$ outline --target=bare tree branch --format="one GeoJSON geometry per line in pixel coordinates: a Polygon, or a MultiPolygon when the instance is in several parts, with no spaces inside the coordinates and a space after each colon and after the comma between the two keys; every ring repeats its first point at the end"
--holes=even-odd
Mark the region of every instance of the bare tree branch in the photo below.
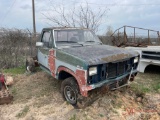
{"type": "Polygon", "coordinates": [[[92,29],[93,31],[97,32],[99,27],[100,27],[102,19],[106,16],[106,14],[107,8],[103,9],[94,10],[88,5],[87,1],[85,6],[80,5],[79,7],[75,7],[75,5],[69,10],[67,9],[63,6],[59,6],[59,7],[52,5],[52,15],[48,12],[47,16],[46,14],[43,14],[44,16],[47,20],[55,25],[61,26],[74,27],[79,27],[92,29]]]}

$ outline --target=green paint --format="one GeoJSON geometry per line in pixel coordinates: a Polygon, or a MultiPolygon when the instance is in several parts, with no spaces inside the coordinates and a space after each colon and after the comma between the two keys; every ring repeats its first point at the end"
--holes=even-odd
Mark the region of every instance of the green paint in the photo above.
{"type": "Polygon", "coordinates": [[[87,66],[88,66],[85,62],[85,61],[78,58],[74,56],[59,50],[58,51],[57,49],[56,54],[57,59],[65,62],[74,66],[78,66],[83,67],[83,69],[87,70],[87,66]]]}

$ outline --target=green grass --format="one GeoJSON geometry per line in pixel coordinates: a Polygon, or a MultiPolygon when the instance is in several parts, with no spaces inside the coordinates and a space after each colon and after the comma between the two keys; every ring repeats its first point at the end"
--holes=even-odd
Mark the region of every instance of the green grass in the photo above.
{"type": "Polygon", "coordinates": [[[18,118],[22,118],[26,116],[29,110],[29,106],[25,106],[20,112],[21,113],[19,113],[15,116],[18,118]]]}
{"type": "Polygon", "coordinates": [[[104,115],[103,114],[99,114],[100,117],[104,117],[104,115]]]}
{"type": "Polygon", "coordinates": [[[156,91],[160,91],[160,83],[159,83],[155,85],[153,85],[153,89],[156,91]]]}
{"type": "Polygon", "coordinates": [[[145,86],[141,84],[131,84],[131,87],[132,89],[135,93],[141,95],[139,94],[144,94],[152,91],[151,90],[150,88],[145,86]]]}
{"type": "Polygon", "coordinates": [[[6,69],[3,70],[4,73],[8,73],[16,75],[17,74],[21,74],[25,73],[26,69],[25,71],[25,66],[21,66],[21,67],[14,68],[6,69]]]}
{"type": "Polygon", "coordinates": [[[160,92],[160,74],[158,73],[139,73],[137,77],[136,78],[135,83],[132,83],[131,86],[132,90],[136,93],[138,94],[142,94],[151,93],[160,92]]]}
{"type": "Polygon", "coordinates": [[[68,120],[76,120],[76,115],[75,114],[68,120]]]}

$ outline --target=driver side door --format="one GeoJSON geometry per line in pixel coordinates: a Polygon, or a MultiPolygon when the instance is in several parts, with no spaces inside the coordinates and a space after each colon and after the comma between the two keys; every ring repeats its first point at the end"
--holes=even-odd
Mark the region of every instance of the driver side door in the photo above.
{"type": "Polygon", "coordinates": [[[43,46],[38,48],[38,55],[37,55],[40,66],[48,70],[49,70],[48,59],[49,55],[49,51],[52,47],[52,33],[51,35],[52,31],[50,30],[46,30],[42,32],[41,42],[43,43],[43,46]]]}

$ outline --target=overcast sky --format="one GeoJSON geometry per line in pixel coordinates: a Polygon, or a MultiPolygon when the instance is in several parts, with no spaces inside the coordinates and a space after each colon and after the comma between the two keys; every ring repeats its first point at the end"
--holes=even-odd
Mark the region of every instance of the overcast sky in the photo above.
{"type": "MultiPolygon", "coordinates": [[[[47,20],[45,18],[42,14],[42,13],[51,12],[50,9],[51,4],[58,6],[63,4],[65,6],[66,10],[69,9],[73,9],[71,8],[75,5],[82,5],[86,3],[86,1],[88,2],[91,7],[95,10],[99,8],[104,9],[107,7],[107,13],[101,24],[101,26],[99,30],[99,34],[103,34],[108,26],[112,26],[114,30],[122,26],[127,25],[135,26],[139,27],[148,28],[156,30],[160,30],[160,0],[113,0],[115,1],[107,0],[35,0],[36,18],[36,27],[38,32],[40,32],[43,27],[50,27],[47,20]]],[[[25,29],[26,28],[32,30],[32,0],[0,0],[0,27],[15,28],[25,29]]]]}

